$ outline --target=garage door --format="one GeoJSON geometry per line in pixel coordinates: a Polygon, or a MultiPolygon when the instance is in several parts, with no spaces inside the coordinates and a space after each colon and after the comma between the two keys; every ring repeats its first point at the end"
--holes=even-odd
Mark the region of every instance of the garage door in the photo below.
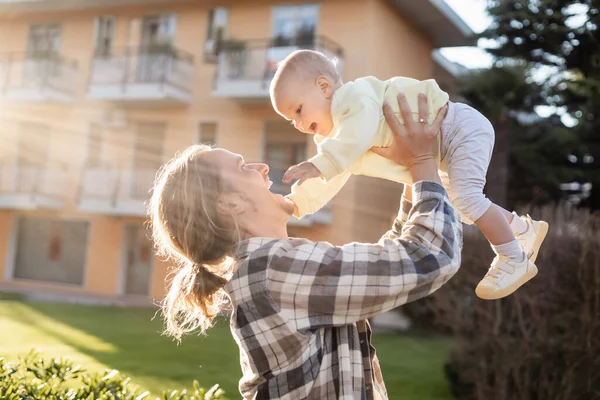
{"type": "Polygon", "coordinates": [[[17,249],[14,278],[51,282],[83,285],[89,226],[89,222],[56,220],[49,219],[24,217],[19,219],[17,249]]]}

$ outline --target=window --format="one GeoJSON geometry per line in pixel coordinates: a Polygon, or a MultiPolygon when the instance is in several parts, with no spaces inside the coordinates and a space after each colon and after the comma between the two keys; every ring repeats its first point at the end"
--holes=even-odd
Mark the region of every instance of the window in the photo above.
{"type": "Polygon", "coordinates": [[[59,24],[37,24],[30,26],[28,39],[27,56],[29,58],[46,58],[59,52],[61,35],[61,28],[59,24]]]}
{"type": "Polygon", "coordinates": [[[156,172],[163,163],[163,153],[167,124],[160,122],[139,122],[137,128],[134,145],[133,154],[133,167],[130,191],[130,195],[133,199],[140,200],[147,200],[155,178],[156,172]]]}
{"type": "Polygon", "coordinates": [[[205,59],[215,61],[218,54],[221,41],[226,37],[228,22],[228,11],[224,8],[216,8],[209,11],[207,27],[207,33],[204,50],[205,59]]]}
{"type": "Polygon", "coordinates": [[[26,56],[23,73],[23,82],[25,86],[33,86],[46,84],[47,78],[51,78],[59,76],[61,72],[60,63],[57,54],[59,53],[61,33],[61,28],[59,24],[37,24],[30,26],[26,56]]]}
{"type": "Polygon", "coordinates": [[[33,193],[39,189],[38,184],[38,175],[48,167],[48,148],[50,144],[50,127],[45,125],[27,122],[21,122],[19,128],[18,151],[17,155],[18,175],[15,185],[15,190],[20,193],[33,193]]]}
{"type": "Polygon", "coordinates": [[[272,28],[273,46],[279,46],[308,45],[314,43],[318,18],[319,9],[317,4],[303,4],[305,5],[283,6],[277,6],[273,8],[273,23],[272,28]]]}
{"type": "Polygon", "coordinates": [[[139,170],[149,169],[155,171],[163,164],[163,151],[166,128],[166,124],[161,122],[139,122],[135,138],[134,157],[134,169],[139,170]]]}
{"type": "Polygon", "coordinates": [[[112,53],[113,41],[114,43],[115,25],[116,21],[114,16],[100,16],[96,19],[95,32],[95,51],[96,55],[103,56],[108,56],[112,53]]]}
{"type": "Polygon", "coordinates": [[[88,147],[87,168],[101,168],[102,153],[103,133],[101,128],[97,125],[93,124],[90,129],[90,132],[88,142],[88,147]]]}
{"type": "Polygon", "coordinates": [[[272,190],[277,193],[284,194],[290,193],[291,187],[282,183],[283,176],[289,167],[306,160],[307,140],[310,136],[300,134],[288,123],[281,121],[268,121],[265,125],[265,142],[264,161],[269,167],[269,177],[273,183],[272,190]]]}
{"type": "Polygon", "coordinates": [[[176,19],[175,15],[167,14],[148,17],[143,18],[142,33],[142,46],[147,47],[166,45],[171,45],[174,38],[176,26],[176,19]]]}
{"type": "Polygon", "coordinates": [[[213,122],[203,122],[199,124],[199,128],[197,142],[203,144],[214,146],[217,144],[217,123],[213,122]]]}
{"type": "Polygon", "coordinates": [[[279,143],[275,144],[267,144],[265,154],[265,163],[270,167],[269,176],[273,184],[273,190],[278,193],[283,194],[289,194],[291,189],[289,185],[283,184],[282,180],[285,173],[290,166],[300,163],[306,159],[306,143],[279,143]]]}

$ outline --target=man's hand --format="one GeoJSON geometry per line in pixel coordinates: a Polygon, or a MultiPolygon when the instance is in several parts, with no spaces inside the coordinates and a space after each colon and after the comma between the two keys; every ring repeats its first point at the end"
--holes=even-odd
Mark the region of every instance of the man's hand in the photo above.
{"type": "Polygon", "coordinates": [[[298,184],[299,186],[305,181],[312,178],[321,177],[321,172],[310,162],[306,161],[296,165],[290,167],[286,172],[283,178],[283,183],[287,184],[291,184],[294,180],[299,179],[298,184]]]}
{"type": "MultiPolygon", "coordinates": [[[[437,149],[437,136],[448,109],[447,105],[442,107],[432,125],[414,121],[411,109],[405,96],[401,94],[396,97],[403,120],[403,125],[398,119],[388,103],[384,101],[383,112],[387,122],[393,134],[393,141],[390,147],[384,148],[372,147],[372,151],[395,162],[408,168],[414,182],[422,180],[431,180],[439,182],[439,177],[437,173],[437,166],[434,161],[437,149]]],[[[418,103],[418,113],[420,121],[427,121],[429,117],[429,111],[425,94],[419,94],[418,103]]]]}
{"type": "MultiPolygon", "coordinates": [[[[403,119],[403,124],[399,121],[390,105],[386,102],[384,103],[383,110],[386,120],[393,134],[393,141],[390,147],[384,148],[373,147],[371,150],[393,161],[410,169],[413,164],[417,164],[434,158],[437,150],[437,136],[447,111],[447,106],[443,107],[432,124],[416,122],[413,118],[412,110],[405,96],[401,93],[397,98],[401,115],[403,119]]],[[[418,114],[420,120],[427,121],[429,116],[429,111],[427,103],[427,97],[423,94],[419,94],[418,103],[418,114]]]]}

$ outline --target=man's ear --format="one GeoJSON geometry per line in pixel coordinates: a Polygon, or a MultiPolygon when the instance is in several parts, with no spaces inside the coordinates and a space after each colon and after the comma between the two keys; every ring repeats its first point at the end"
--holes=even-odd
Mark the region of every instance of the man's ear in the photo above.
{"type": "Polygon", "coordinates": [[[247,206],[247,202],[237,193],[229,193],[221,195],[217,205],[217,210],[219,214],[226,215],[237,215],[241,214],[245,211],[247,206]]]}
{"type": "Polygon", "coordinates": [[[333,85],[329,78],[325,76],[319,76],[316,80],[316,84],[321,92],[323,93],[325,97],[330,98],[333,94],[333,85]]]}

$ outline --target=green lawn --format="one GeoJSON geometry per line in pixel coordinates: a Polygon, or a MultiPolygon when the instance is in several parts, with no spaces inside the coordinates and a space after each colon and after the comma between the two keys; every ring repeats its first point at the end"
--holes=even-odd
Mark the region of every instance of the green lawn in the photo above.
{"type": "MultiPolygon", "coordinates": [[[[230,399],[238,399],[237,382],[240,376],[237,347],[232,338],[227,323],[223,321],[209,331],[208,336],[189,336],[179,344],[161,334],[162,322],[159,315],[154,318],[154,310],[134,308],[100,307],[49,303],[27,303],[10,300],[0,301],[0,355],[10,359],[28,352],[33,348],[37,349],[45,356],[60,356],[67,357],[82,365],[88,370],[117,369],[132,377],[133,382],[156,394],[165,388],[178,389],[191,386],[193,379],[197,379],[201,385],[208,388],[217,382],[223,387],[230,399]]],[[[451,398],[442,371],[442,366],[448,350],[448,343],[444,340],[413,335],[375,335],[375,342],[391,399],[414,400],[427,399],[439,400],[451,398]]]]}

